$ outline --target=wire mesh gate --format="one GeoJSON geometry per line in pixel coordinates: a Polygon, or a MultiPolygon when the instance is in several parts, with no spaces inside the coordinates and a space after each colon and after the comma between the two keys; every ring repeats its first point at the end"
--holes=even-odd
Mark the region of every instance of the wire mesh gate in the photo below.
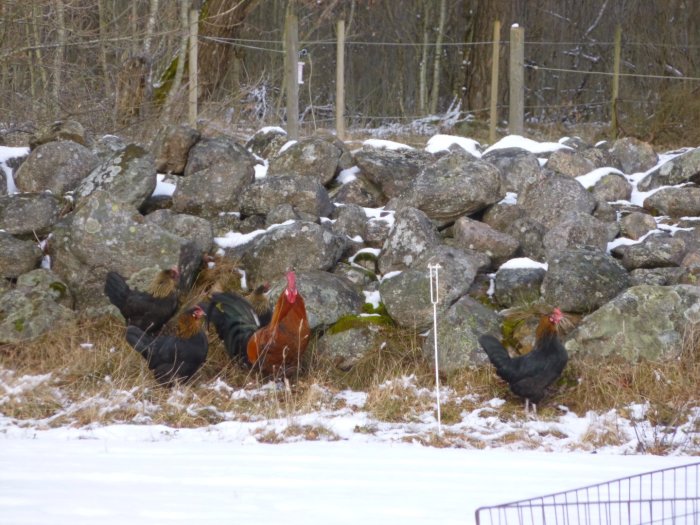
{"type": "Polygon", "coordinates": [[[653,524],[700,525],[700,462],[650,472],[548,495],[494,506],[481,507],[476,510],[476,525],[649,525],[653,524]]]}

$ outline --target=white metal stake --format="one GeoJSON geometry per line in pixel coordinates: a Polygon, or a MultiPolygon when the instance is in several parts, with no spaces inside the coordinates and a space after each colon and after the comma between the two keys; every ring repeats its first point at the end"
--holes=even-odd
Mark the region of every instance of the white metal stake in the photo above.
{"type": "Polygon", "coordinates": [[[441,436],[441,413],[439,383],[439,365],[438,354],[437,331],[437,305],[439,301],[438,293],[439,285],[439,281],[438,272],[441,267],[439,264],[431,265],[428,265],[430,282],[431,302],[433,306],[433,325],[434,343],[435,365],[435,383],[437,406],[438,436],[441,436]]]}

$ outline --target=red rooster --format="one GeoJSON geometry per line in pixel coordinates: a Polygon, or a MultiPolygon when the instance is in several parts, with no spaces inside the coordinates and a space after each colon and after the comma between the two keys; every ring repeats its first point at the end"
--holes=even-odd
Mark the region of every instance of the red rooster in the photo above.
{"type": "Polygon", "coordinates": [[[146,359],[148,366],[159,383],[168,385],[178,381],[187,382],[196,373],[206,360],[208,349],[208,339],[203,324],[204,311],[200,306],[196,305],[186,309],[173,320],[156,336],[147,333],[137,326],[128,326],[126,332],[127,342],[146,359]]]}
{"type": "Polygon", "coordinates": [[[177,267],[166,270],[162,270],[157,273],[146,292],[131,289],[124,278],[119,273],[112,271],[107,273],[104,290],[113,305],[117,307],[125,319],[127,325],[133,325],[146,332],[152,334],[159,332],[163,326],[177,312],[178,302],[178,292],[179,272],[177,267]]]}
{"type": "Polygon", "coordinates": [[[520,397],[524,398],[526,402],[525,408],[527,413],[531,402],[536,413],[537,404],[543,398],[546,388],[554,382],[561,374],[567,364],[568,358],[567,352],[559,340],[557,332],[557,327],[564,317],[562,313],[557,307],[550,314],[542,316],[536,331],[536,340],[532,351],[522,356],[511,357],[498,339],[491,335],[484,335],[479,338],[479,342],[494,366],[499,377],[507,381],[512,392],[520,397]]]}
{"type": "Polygon", "coordinates": [[[296,277],[294,271],[288,271],[287,276],[287,286],[280,296],[274,308],[269,324],[262,326],[250,302],[239,295],[231,293],[222,293],[214,294],[209,309],[209,319],[214,325],[219,336],[224,342],[227,352],[232,358],[258,368],[263,374],[275,376],[279,374],[286,375],[297,369],[311,337],[304,300],[296,287],[296,277]]]}

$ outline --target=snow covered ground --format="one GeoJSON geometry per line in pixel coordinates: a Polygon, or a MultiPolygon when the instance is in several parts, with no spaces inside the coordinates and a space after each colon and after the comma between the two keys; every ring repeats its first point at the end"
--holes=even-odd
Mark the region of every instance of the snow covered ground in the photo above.
{"type": "Polygon", "coordinates": [[[374,442],[362,437],[334,442],[307,442],[273,445],[238,439],[235,428],[178,430],[154,426],[114,426],[95,429],[34,431],[7,429],[0,441],[0,524],[89,524],[228,523],[265,525],[269,523],[302,524],[473,524],[476,508],[578,487],[651,470],[695,462],[689,457],[630,456],[605,454],[435,448],[406,443],[374,442]]]}

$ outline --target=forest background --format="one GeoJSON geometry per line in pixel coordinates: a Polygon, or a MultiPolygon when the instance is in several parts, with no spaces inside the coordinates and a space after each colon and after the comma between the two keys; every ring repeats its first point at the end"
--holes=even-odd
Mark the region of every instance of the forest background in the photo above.
{"type": "Polygon", "coordinates": [[[191,12],[198,10],[199,121],[241,135],[264,125],[285,125],[283,66],[285,17],[292,12],[298,17],[300,58],[304,63],[304,83],[299,89],[302,133],[334,127],[337,21],[345,21],[345,112],[350,130],[381,127],[398,132],[445,131],[480,138],[486,133],[490,93],[494,20],[501,22],[498,98],[498,121],[503,133],[508,115],[508,69],[509,27],[516,23],[525,28],[525,119],[529,133],[557,137],[571,133],[598,139],[608,133],[613,111],[618,115],[618,132],[665,146],[700,144],[700,2],[677,0],[381,0],[4,0],[0,5],[0,143],[20,146],[35,129],[57,119],[76,119],[93,133],[113,133],[137,140],[148,138],[164,123],[187,122],[188,48],[191,12]],[[612,103],[612,79],[615,30],[621,28],[620,92],[615,107],[612,103]]]}

